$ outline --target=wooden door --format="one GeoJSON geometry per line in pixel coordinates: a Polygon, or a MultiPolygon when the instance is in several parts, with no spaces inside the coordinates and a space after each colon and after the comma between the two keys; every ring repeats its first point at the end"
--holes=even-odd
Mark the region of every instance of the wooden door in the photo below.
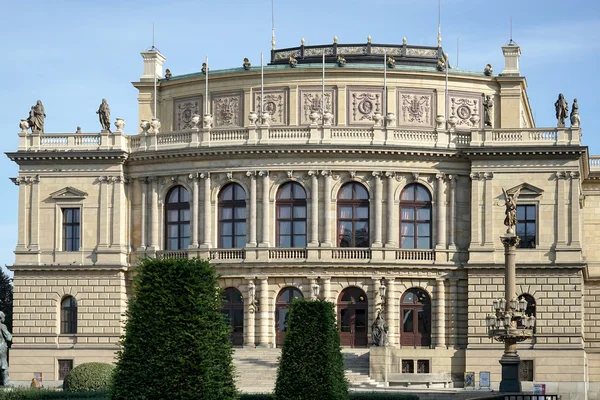
{"type": "Polygon", "coordinates": [[[349,288],[343,291],[338,302],[338,321],[340,336],[340,345],[348,347],[366,347],[368,344],[368,304],[366,296],[364,292],[357,288],[349,288]]]}
{"type": "Polygon", "coordinates": [[[294,298],[303,298],[303,296],[299,289],[292,287],[288,287],[281,290],[277,298],[275,310],[276,338],[276,346],[279,347],[283,345],[287,328],[287,322],[288,308],[294,298]]]}

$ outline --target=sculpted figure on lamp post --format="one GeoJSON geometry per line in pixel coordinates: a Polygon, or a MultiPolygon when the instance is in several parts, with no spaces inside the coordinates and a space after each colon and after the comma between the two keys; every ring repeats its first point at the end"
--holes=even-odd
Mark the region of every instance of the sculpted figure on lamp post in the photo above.
{"type": "Polygon", "coordinates": [[[504,225],[508,227],[506,233],[514,235],[515,233],[515,228],[517,224],[516,209],[517,201],[520,191],[520,189],[510,196],[507,192],[502,188],[505,199],[505,204],[506,208],[505,213],[506,216],[504,221],[504,225]]]}
{"type": "Polygon", "coordinates": [[[5,314],[0,311],[0,380],[0,386],[10,386],[10,381],[8,371],[8,362],[7,358],[8,352],[8,342],[12,342],[12,334],[8,330],[4,323],[5,319],[5,314]]]}
{"type": "Polygon", "coordinates": [[[569,116],[568,109],[568,104],[562,93],[560,93],[558,99],[555,103],[556,116],[558,123],[558,127],[564,127],[565,125],[565,119],[569,116]]]}
{"type": "Polygon", "coordinates": [[[98,111],[96,112],[99,116],[99,120],[102,127],[102,130],[105,131],[111,132],[110,129],[110,109],[105,99],[102,99],[101,105],[99,107],[98,111]]]}

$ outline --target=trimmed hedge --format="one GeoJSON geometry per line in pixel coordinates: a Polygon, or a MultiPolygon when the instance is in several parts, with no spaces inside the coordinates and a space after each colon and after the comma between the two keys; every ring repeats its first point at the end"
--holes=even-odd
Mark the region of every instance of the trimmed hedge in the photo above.
{"type": "MultiPolygon", "coordinates": [[[[376,392],[349,392],[349,400],[419,400],[418,395],[406,394],[392,393],[376,392]]],[[[240,396],[240,400],[274,400],[274,395],[270,394],[243,394],[240,396]]]]}
{"type": "Polygon", "coordinates": [[[80,399],[93,400],[104,400],[108,399],[108,391],[84,392],[70,392],[47,389],[23,389],[15,388],[11,390],[0,390],[0,400],[76,400],[80,399]]]}
{"type": "Polygon", "coordinates": [[[124,336],[118,353],[112,390],[114,400],[173,399],[233,400],[238,398],[233,377],[232,348],[230,340],[230,325],[226,323],[221,311],[223,301],[219,288],[215,269],[206,261],[194,259],[168,260],[146,259],[138,264],[133,284],[133,295],[129,302],[124,336]]]}
{"type": "Polygon", "coordinates": [[[343,358],[341,350],[333,303],[322,300],[313,300],[295,299],[288,310],[286,334],[283,344],[281,358],[278,369],[275,391],[275,399],[280,400],[311,400],[315,399],[342,400],[348,400],[348,384],[345,378],[343,358]]]}
{"type": "Polygon", "coordinates": [[[96,362],[82,363],[73,368],[65,378],[63,384],[63,389],[67,391],[76,392],[99,391],[107,391],[111,386],[114,367],[112,364],[96,362]]]}

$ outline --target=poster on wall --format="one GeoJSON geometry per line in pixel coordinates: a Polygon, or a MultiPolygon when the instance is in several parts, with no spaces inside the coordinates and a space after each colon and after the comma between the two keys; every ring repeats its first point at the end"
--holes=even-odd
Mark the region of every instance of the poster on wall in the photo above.
{"type": "Polygon", "coordinates": [[[41,385],[42,385],[43,381],[43,373],[41,372],[34,372],[34,377],[37,382],[41,385]]]}
{"type": "Polygon", "coordinates": [[[546,389],[546,385],[544,384],[533,384],[533,394],[544,395],[545,395],[546,389]]]}
{"type": "Polygon", "coordinates": [[[484,372],[480,372],[479,375],[479,386],[482,388],[489,388],[490,386],[490,372],[486,372],[488,371],[484,372]]]}
{"type": "Polygon", "coordinates": [[[474,387],[475,385],[475,372],[465,372],[464,379],[464,387],[474,387]]]}

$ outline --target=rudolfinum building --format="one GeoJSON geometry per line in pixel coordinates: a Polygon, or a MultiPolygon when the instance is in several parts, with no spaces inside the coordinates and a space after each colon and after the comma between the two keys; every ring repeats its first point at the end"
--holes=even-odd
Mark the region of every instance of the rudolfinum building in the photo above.
{"type": "Polygon", "coordinates": [[[600,391],[600,235],[600,157],[591,156],[582,141],[578,113],[553,127],[536,127],[528,100],[526,78],[519,73],[520,47],[512,42],[502,48],[506,64],[474,72],[448,68],[441,46],[380,45],[368,42],[273,49],[263,68],[247,61],[231,68],[179,75],[162,70],[165,57],[155,49],[143,52],[143,74],[134,85],[139,91],[139,121],[115,121],[116,130],[87,133],[30,132],[23,122],[18,149],[6,155],[18,165],[18,227],[14,265],[14,341],[9,355],[12,382],[28,384],[36,373],[42,373],[44,386],[57,385],[74,365],[91,361],[113,362],[137,260],[144,257],[207,258],[217,268],[226,299],[223,310],[231,324],[241,389],[267,391],[273,388],[277,355],[284,340],[286,309],[294,297],[323,298],[336,304],[340,338],[353,387],[406,386],[413,388],[463,388],[467,371],[475,373],[474,387],[480,386],[479,372],[490,372],[492,389],[499,386],[503,345],[488,337],[485,317],[493,311],[493,301],[504,296],[504,192],[517,195],[517,296],[527,302],[525,314],[535,317],[535,336],[518,344],[523,390],[532,390],[534,383],[545,383],[547,391],[575,399],[600,391]],[[388,325],[388,347],[373,346],[371,329],[379,311],[388,325]]]}

